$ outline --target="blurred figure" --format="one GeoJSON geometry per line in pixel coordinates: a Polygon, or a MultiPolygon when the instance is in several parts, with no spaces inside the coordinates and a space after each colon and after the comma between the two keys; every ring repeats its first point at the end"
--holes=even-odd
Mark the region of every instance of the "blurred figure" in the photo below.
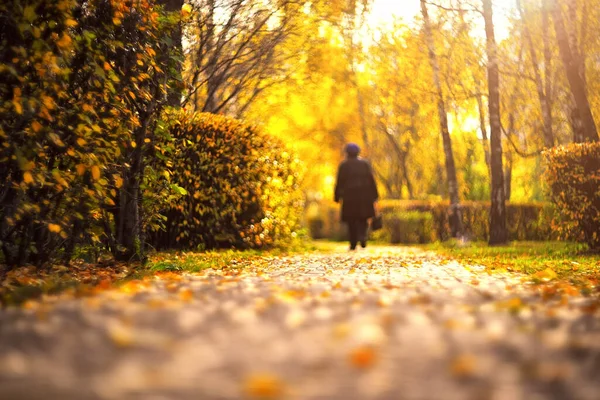
{"type": "Polygon", "coordinates": [[[345,148],[346,158],[340,165],[338,169],[337,180],[335,188],[335,202],[342,202],[341,215],[342,222],[347,223],[350,242],[350,250],[355,250],[359,241],[363,248],[366,247],[367,239],[368,219],[375,216],[375,208],[374,204],[378,198],[378,193],[371,167],[367,160],[358,157],[360,152],[359,146],[353,143],[348,143],[345,148]]]}

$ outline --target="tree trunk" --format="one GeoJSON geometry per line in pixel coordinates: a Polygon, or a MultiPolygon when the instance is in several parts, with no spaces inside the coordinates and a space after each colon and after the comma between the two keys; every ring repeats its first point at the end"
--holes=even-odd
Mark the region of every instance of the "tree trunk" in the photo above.
{"type": "Polygon", "coordinates": [[[140,186],[142,173],[143,157],[142,149],[143,147],[143,141],[133,152],[131,159],[131,164],[125,173],[125,177],[121,191],[118,227],[116,238],[117,238],[117,246],[115,254],[116,259],[122,261],[138,261],[143,259],[143,247],[141,242],[140,193],[140,186]]]}
{"type": "MultiPolygon", "coordinates": [[[[553,147],[555,143],[552,126],[552,113],[551,106],[549,102],[549,93],[546,91],[539,64],[535,46],[527,22],[526,15],[520,0],[517,0],[517,7],[522,21],[523,31],[527,44],[533,68],[537,93],[542,113],[542,129],[544,144],[547,148],[553,147]]],[[[545,62],[546,77],[548,77],[549,68],[547,55],[545,50],[544,54],[545,62]]],[[[547,26],[543,26],[544,31],[544,41],[548,39],[547,30],[547,26]]],[[[548,43],[544,43],[545,49],[548,43]]]]}
{"type": "Polygon", "coordinates": [[[498,52],[494,30],[492,0],[483,0],[483,11],[485,23],[486,39],[486,46],[488,58],[488,79],[489,101],[489,112],[491,135],[491,191],[490,232],[489,245],[495,245],[507,243],[508,237],[506,223],[506,212],[503,169],[502,148],[502,136],[500,116],[500,105],[498,52]]]}
{"type": "MultiPolygon", "coordinates": [[[[504,179],[505,197],[506,201],[510,201],[512,193],[512,181],[513,159],[513,154],[510,150],[505,153],[505,160],[506,162],[504,174],[504,179]]],[[[515,135],[515,118],[514,113],[511,112],[509,119],[509,126],[507,134],[513,139],[515,135]]],[[[511,110],[514,109],[514,105],[516,94],[516,88],[512,95],[511,102],[511,110]]]]}
{"type": "Polygon", "coordinates": [[[143,180],[145,149],[145,140],[154,128],[151,123],[151,119],[155,116],[159,109],[158,103],[155,99],[149,104],[145,114],[141,116],[142,125],[134,131],[134,140],[136,145],[132,150],[129,164],[124,173],[123,185],[120,190],[120,196],[118,214],[115,223],[117,230],[116,234],[117,244],[114,255],[116,259],[123,261],[145,261],[145,246],[142,219],[143,206],[142,201],[143,196],[141,186],[143,180]]]}
{"type": "Polygon", "coordinates": [[[506,164],[504,173],[504,177],[505,197],[508,202],[511,200],[512,190],[512,179],[513,159],[513,155],[510,151],[506,153],[506,164]]]}
{"type": "Polygon", "coordinates": [[[459,237],[463,235],[462,217],[460,207],[456,169],[452,149],[452,145],[448,127],[448,121],[440,78],[440,70],[438,60],[435,51],[433,35],[425,0],[421,0],[421,9],[424,21],[425,35],[429,53],[429,58],[432,69],[435,89],[437,96],[437,105],[443,142],[445,156],[446,176],[451,205],[450,216],[450,225],[453,237],[459,237]]]}
{"type": "Polygon", "coordinates": [[[482,144],[484,149],[485,161],[488,171],[488,176],[490,176],[491,172],[490,153],[489,142],[486,124],[486,119],[484,106],[482,96],[481,94],[478,94],[477,97],[478,110],[480,122],[480,128],[482,136],[482,144]]]}
{"type": "Polygon", "coordinates": [[[580,118],[583,130],[584,140],[589,141],[598,141],[599,137],[587,95],[585,83],[581,74],[581,67],[578,61],[580,58],[576,49],[571,47],[569,36],[567,32],[561,8],[558,0],[553,0],[552,7],[552,14],[559,50],[566,72],[570,88],[575,104],[575,113],[580,118]]]}

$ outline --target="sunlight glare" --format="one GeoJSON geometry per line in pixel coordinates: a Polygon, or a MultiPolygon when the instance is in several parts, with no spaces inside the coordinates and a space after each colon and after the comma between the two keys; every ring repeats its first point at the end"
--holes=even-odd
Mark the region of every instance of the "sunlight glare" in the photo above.
{"type": "MultiPolygon", "coordinates": [[[[373,0],[372,6],[367,19],[367,29],[374,30],[380,28],[389,29],[396,19],[402,19],[404,23],[411,25],[415,17],[420,14],[420,0],[373,0]]],[[[514,4],[513,0],[498,1],[494,6],[495,13],[494,17],[497,40],[501,41],[508,37],[510,25],[509,17],[513,10],[514,4]]],[[[481,26],[476,28],[477,32],[476,34],[482,37],[484,36],[483,25],[483,20],[481,26]]],[[[361,35],[366,39],[365,34],[361,35]]]]}

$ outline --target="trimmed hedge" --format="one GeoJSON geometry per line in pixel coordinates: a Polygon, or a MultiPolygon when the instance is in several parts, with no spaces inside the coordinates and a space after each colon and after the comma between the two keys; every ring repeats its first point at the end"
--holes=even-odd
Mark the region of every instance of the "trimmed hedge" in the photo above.
{"type": "MultiPolygon", "coordinates": [[[[393,243],[413,244],[447,240],[451,238],[451,233],[448,216],[450,205],[446,202],[406,201],[397,200],[384,200],[379,203],[379,208],[384,220],[384,229],[373,234],[373,239],[393,243]]],[[[507,204],[507,224],[510,240],[525,240],[536,241],[556,239],[556,235],[552,230],[553,207],[546,203],[528,203],[526,204],[507,204]]],[[[339,221],[339,206],[335,203],[321,202],[319,216],[310,219],[308,224],[312,238],[326,238],[334,240],[346,240],[345,227],[339,221]]],[[[487,241],[489,237],[489,202],[461,202],[461,208],[464,228],[467,239],[479,241],[487,241]]]]}
{"type": "Polygon", "coordinates": [[[165,230],[154,233],[152,242],[156,248],[201,248],[205,249],[230,247],[245,248],[257,248],[279,244],[292,239],[299,228],[303,210],[303,196],[300,189],[301,163],[285,150],[283,143],[240,121],[223,116],[205,113],[190,113],[183,111],[170,111],[168,118],[175,154],[170,161],[172,174],[171,181],[187,191],[186,195],[174,204],[170,204],[166,213],[165,230]]]}
{"type": "Polygon", "coordinates": [[[600,250],[600,142],[574,144],[553,148],[544,153],[547,163],[545,178],[549,185],[551,198],[560,216],[554,222],[554,227],[563,237],[587,243],[591,250],[600,250]]]}

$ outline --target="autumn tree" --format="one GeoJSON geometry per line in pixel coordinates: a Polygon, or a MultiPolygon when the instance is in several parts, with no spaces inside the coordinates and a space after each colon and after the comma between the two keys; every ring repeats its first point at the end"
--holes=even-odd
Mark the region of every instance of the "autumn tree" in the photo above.
{"type": "Polygon", "coordinates": [[[542,58],[543,62],[539,62],[536,47],[538,47],[534,41],[529,25],[529,19],[521,0],[517,0],[517,7],[522,25],[522,33],[525,40],[530,58],[531,68],[533,71],[535,81],[536,91],[542,113],[542,126],[543,138],[545,147],[553,147],[556,141],[554,136],[553,127],[553,114],[552,110],[553,98],[552,67],[553,60],[550,46],[549,25],[549,13],[546,4],[546,0],[542,1],[541,16],[542,44],[543,54],[542,58]]]}
{"type": "Polygon", "coordinates": [[[421,11],[423,16],[424,28],[424,33],[426,38],[432,72],[434,87],[437,96],[436,100],[440,125],[440,130],[443,141],[446,170],[446,177],[450,199],[451,206],[450,219],[452,234],[455,237],[462,235],[462,219],[460,209],[458,186],[456,175],[456,170],[452,148],[452,143],[448,126],[447,112],[440,77],[440,69],[436,53],[431,25],[425,0],[421,0],[421,11]]]}
{"type": "Polygon", "coordinates": [[[589,101],[584,76],[585,66],[583,62],[582,56],[575,42],[569,40],[570,35],[567,29],[563,15],[561,3],[559,0],[549,0],[558,45],[568,81],[571,93],[575,103],[575,108],[574,110],[582,125],[582,137],[576,136],[576,141],[598,141],[599,137],[589,101]]]}
{"type": "Polygon", "coordinates": [[[508,239],[506,224],[505,192],[504,181],[502,142],[502,133],[500,115],[499,64],[497,43],[495,37],[493,15],[493,8],[491,0],[483,0],[483,14],[485,23],[487,55],[488,61],[488,70],[489,112],[491,136],[491,198],[490,221],[490,233],[489,244],[494,245],[506,243],[508,239]]]}
{"type": "Polygon", "coordinates": [[[292,49],[286,49],[283,45],[299,29],[303,3],[296,0],[256,2],[241,0],[199,0],[189,3],[193,6],[192,19],[186,26],[185,33],[187,42],[185,75],[187,91],[183,104],[192,106],[195,110],[207,112],[229,114],[238,116],[243,114],[247,108],[265,89],[287,78],[290,72],[288,68],[292,59],[298,54],[292,49]]]}

